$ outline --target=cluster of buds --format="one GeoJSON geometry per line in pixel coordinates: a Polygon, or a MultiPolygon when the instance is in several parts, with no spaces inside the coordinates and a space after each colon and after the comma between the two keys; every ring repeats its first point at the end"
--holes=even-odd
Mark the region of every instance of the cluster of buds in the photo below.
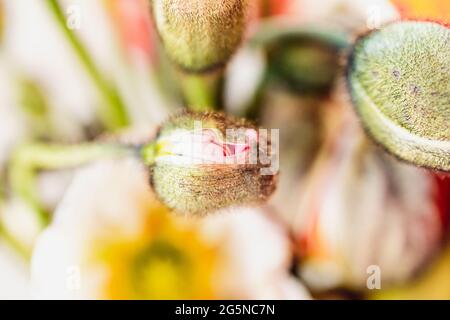
{"type": "MultiPolygon", "coordinates": [[[[240,219],[245,218],[247,206],[259,206],[266,202],[276,189],[279,168],[278,131],[261,129],[244,119],[238,119],[219,112],[204,112],[221,108],[218,96],[223,93],[224,68],[244,38],[248,13],[249,0],[150,0],[150,7],[155,26],[169,59],[177,66],[183,93],[189,111],[175,115],[161,125],[154,139],[135,148],[122,143],[91,148],[80,146],[71,154],[62,149],[37,148],[19,155],[11,180],[29,180],[39,169],[58,169],[65,165],[78,165],[106,155],[129,156],[137,150],[148,171],[134,162],[121,173],[113,164],[104,171],[101,166],[77,179],[56,214],[57,219],[42,236],[33,257],[33,280],[40,296],[66,295],[72,297],[73,291],[62,287],[68,266],[75,265],[87,275],[85,283],[98,283],[94,288],[79,286],[74,296],[92,298],[222,298],[222,287],[214,282],[224,262],[233,260],[223,256],[222,240],[204,241],[212,233],[221,234],[221,214],[198,219],[179,220],[171,211],[199,217],[226,208],[234,208],[240,219]],[[67,259],[60,265],[48,266],[48,256],[67,259]],[[102,279],[96,278],[99,269],[109,275],[102,279]]],[[[394,160],[375,147],[360,130],[350,127],[326,141],[317,156],[299,205],[293,238],[301,260],[299,274],[315,290],[343,287],[360,291],[365,290],[368,266],[380,267],[387,283],[402,283],[423,268],[440,246],[446,232],[440,221],[443,209],[435,203],[436,184],[432,173],[394,160]]],[[[393,155],[416,166],[450,172],[450,29],[443,24],[423,21],[402,21],[377,29],[358,38],[352,49],[347,66],[348,87],[357,113],[369,136],[393,155]]],[[[270,85],[279,86],[296,99],[311,95],[328,96],[341,70],[341,54],[349,45],[347,38],[332,32],[321,33],[311,29],[286,29],[278,32],[276,27],[262,30],[254,42],[264,49],[268,62],[260,92],[270,85]]],[[[247,255],[254,264],[251,271],[258,275],[252,287],[266,279],[291,280],[287,272],[291,254],[281,254],[277,260],[270,253],[290,252],[291,245],[282,229],[281,245],[271,252],[269,244],[274,238],[264,237],[246,252],[234,249],[240,258],[247,255]],[[257,255],[276,267],[267,271],[250,255],[260,247],[264,252],[257,255]],[[272,269],[283,270],[281,276],[272,269]]],[[[118,95],[96,69],[81,45],[66,27],[71,43],[87,66],[104,97],[112,107],[106,117],[114,128],[128,125],[128,119],[118,95]]],[[[249,241],[253,226],[262,215],[260,209],[244,221],[246,238],[231,241],[244,247],[249,241]]],[[[223,277],[233,278],[235,288],[251,276],[239,274],[233,266],[223,277]]],[[[57,0],[48,1],[60,24],[65,22],[57,0]]],[[[12,186],[34,202],[33,189],[12,186]]],[[[288,7],[287,2],[266,1],[281,7],[288,7]]],[[[2,30],[2,0],[0,0],[0,41],[2,30]]],[[[239,224],[229,222],[229,229],[235,231],[239,224]]],[[[324,115],[314,110],[311,115],[318,118],[324,115]]],[[[271,290],[279,286],[269,282],[271,290]]],[[[262,109],[256,97],[258,111],[262,109]]]]}
{"type": "MultiPolygon", "coordinates": [[[[155,192],[163,202],[171,208],[182,213],[201,214],[236,205],[257,204],[266,200],[274,192],[278,168],[278,163],[275,149],[265,131],[258,131],[251,123],[220,114],[222,113],[186,113],[172,117],[161,126],[155,142],[143,147],[143,156],[145,161],[151,168],[151,184],[155,192]]],[[[151,11],[155,25],[168,58],[181,70],[185,98],[190,110],[209,110],[218,107],[216,91],[220,88],[223,69],[242,41],[248,17],[248,0],[152,0],[151,11]],[[211,78],[202,75],[208,73],[217,74],[211,78]]]]}

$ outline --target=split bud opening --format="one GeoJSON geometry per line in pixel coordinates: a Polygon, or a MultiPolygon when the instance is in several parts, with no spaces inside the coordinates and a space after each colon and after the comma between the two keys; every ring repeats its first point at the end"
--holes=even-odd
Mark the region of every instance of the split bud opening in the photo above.
{"type": "Polygon", "coordinates": [[[202,214],[230,206],[258,204],[267,200],[275,189],[279,163],[278,158],[278,130],[272,130],[269,134],[266,130],[258,129],[244,120],[228,117],[221,113],[184,113],[170,119],[161,128],[155,143],[151,147],[151,152],[145,151],[154,158],[149,163],[151,170],[151,183],[155,191],[164,203],[182,213],[202,214]]]}

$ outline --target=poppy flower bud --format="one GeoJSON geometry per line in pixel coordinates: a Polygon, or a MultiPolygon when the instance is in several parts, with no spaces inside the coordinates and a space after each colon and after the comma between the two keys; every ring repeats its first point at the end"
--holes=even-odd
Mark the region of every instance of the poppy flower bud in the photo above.
{"type": "Polygon", "coordinates": [[[156,193],[165,204],[179,212],[195,214],[204,214],[221,208],[238,205],[255,204],[263,202],[274,192],[276,183],[276,172],[269,174],[267,169],[273,164],[265,160],[272,155],[272,147],[270,139],[263,141],[264,137],[250,124],[245,121],[228,117],[220,113],[184,113],[168,120],[160,129],[154,148],[153,161],[151,165],[151,183],[156,193]]]}
{"type": "Polygon", "coordinates": [[[157,29],[166,51],[171,60],[187,71],[198,72],[209,70],[224,65],[237,48],[241,41],[245,25],[247,8],[247,0],[152,0],[152,11],[157,29]]]}
{"type": "Polygon", "coordinates": [[[277,25],[268,24],[263,26],[253,39],[254,45],[261,46],[265,49],[268,63],[268,74],[269,80],[282,84],[293,92],[305,94],[325,94],[329,92],[341,70],[340,57],[341,51],[348,46],[348,42],[346,38],[342,33],[295,27],[283,28],[277,25]]]}
{"type": "Polygon", "coordinates": [[[372,137],[390,152],[399,158],[417,165],[446,172],[450,171],[450,45],[450,29],[443,25],[432,22],[405,21],[392,24],[363,36],[356,42],[348,68],[348,82],[354,104],[364,126],[372,137]]]}

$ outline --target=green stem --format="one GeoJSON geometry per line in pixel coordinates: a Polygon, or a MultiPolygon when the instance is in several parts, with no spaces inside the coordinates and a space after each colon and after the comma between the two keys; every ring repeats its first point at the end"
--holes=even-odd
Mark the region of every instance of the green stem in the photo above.
{"type": "Polygon", "coordinates": [[[245,112],[244,117],[257,123],[260,121],[261,113],[263,105],[264,94],[267,88],[269,81],[267,71],[266,74],[259,84],[254,93],[249,103],[245,106],[244,111],[245,112]]]}
{"type": "Polygon", "coordinates": [[[36,187],[36,180],[38,171],[43,170],[56,170],[67,169],[82,165],[98,159],[109,157],[121,157],[129,154],[134,151],[129,147],[114,145],[92,144],[68,145],[53,145],[36,143],[32,144],[24,145],[17,150],[13,155],[9,172],[12,191],[24,200],[36,214],[41,226],[44,227],[49,223],[49,217],[48,213],[40,201],[36,187]]]}
{"type": "Polygon", "coordinates": [[[3,241],[16,252],[22,256],[27,260],[30,258],[31,252],[26,247],[21,244],[21,242],[14,237],[5,226],[1,216],[1,211],[5,204],[5,198],[4,181],[3,176],[1,171],[0,174],[0,240],[5,240],[3,241]]]}
{"type": "Polygon", "coordinates": [[[213,111],[222,109],[223,105],[223,86],[224,82],[223,77],[223,69],[208,73],[200,73],[202,74],[180,72],[180,78],[182,91],[187,104],[188,109],[197,112],[213,111]]]}
{"type": "Polygon", "coordinates": [[[17,77],[18,97],[18,104],[21,110],[26,117],[31,128],[31,131],[34,136],[48,138],[52,137],[55,132],[48,102],[38,83],[37,83],[31,79],[24,76],[17,77]]]}
{"type": "Polygon", "coordinates": [[[150,142],[149,144],[143,145],[140,149],[140,157],[144,164],[148,166],[152,166],[154,164],[156,155],[158,151],[158,146],[157,142],[150,142]]]}
{"type": "Polygon", "coordinates": [[[30,259],[31,255],[31,251],[27,248],[9,232],[2,222],[0,220],[0,238],[4,240],[6,244],[26,260],[28,261],[30,259]]]}
{"type": "Polygon", "coordinates": [[[105,101],[105,109],[100,112],[106,127],[112,130],[114,130],[128,126],[130,121],[124,104],[116,89],[114,88],[112,84],[105,79],[100,72],[86,49],[77,37],[68,27],[66,23],[66,18],[57,0],[47,0],[46,2],[55,19],[81,62],[84,66],[87,72],[98,89],[105,101]]]}

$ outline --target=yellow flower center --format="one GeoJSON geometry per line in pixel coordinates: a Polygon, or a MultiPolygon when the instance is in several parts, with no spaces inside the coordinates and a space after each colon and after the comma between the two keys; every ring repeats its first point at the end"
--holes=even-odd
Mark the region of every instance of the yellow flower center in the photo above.
{"type": "Polygon", "coordinates": [[[214,298],[213,272],[216,265],[216,250],[202,240],[198,231],[194,225],[179,224],[175,217],[158,214],[151,214],[147,225],[142,233],[133,239],[125,239],[109,241],[104,245],[100,259],[101,263],[108,271],[108,278],[106,282],[105,295],[107,299],[210,299],[214,298]]]}

